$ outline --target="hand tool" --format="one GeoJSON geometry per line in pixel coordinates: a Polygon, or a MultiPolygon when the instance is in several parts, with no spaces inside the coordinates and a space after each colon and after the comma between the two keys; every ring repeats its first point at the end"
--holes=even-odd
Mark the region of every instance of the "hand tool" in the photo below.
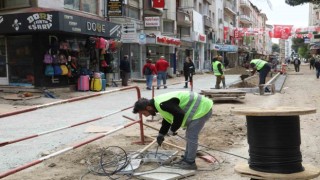
{"type": "Polygon", "coordinates": [[[159,145],[158,145],[156,149],[155,158],[157,157],[157,156],[159,145]]]}

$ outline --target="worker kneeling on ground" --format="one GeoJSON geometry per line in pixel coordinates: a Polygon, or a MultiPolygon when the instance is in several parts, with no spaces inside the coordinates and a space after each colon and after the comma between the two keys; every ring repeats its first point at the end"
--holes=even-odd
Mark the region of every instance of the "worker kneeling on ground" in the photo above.
{"type": "Polygon", "coordinates": [[[182,91],[173,92],[162,94],[151,99],[142,98],[137,101],[134,106],[133,113],[139,113],[147,117],[151,115],[155,116],[157,112],[163,117],[162,125],[159,131],[157,139],[158,144],[160,147],[164,139],[165,135],[173,136],[177,134],[176,131],[181,127],[186,129],[186,150],[184,155],[182,159],[176,163],[173,164],[173,167],[184,169],[192,170],[196,170],[197,166],[195,162],[198,145],[198,140],[199,134],[203,127],[205,123],[212,115],[212,111],[213,101],[210,99],[199,94],[194,92],[182,91]]]}

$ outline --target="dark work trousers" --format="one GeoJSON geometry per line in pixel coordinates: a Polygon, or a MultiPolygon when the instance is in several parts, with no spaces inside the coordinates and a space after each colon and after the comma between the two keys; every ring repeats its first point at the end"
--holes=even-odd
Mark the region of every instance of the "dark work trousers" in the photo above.
{"type": "Polygon", "coordinates": [[[184,74],[185,78],[185,88],[189,87],[188,86],[188,82],[191,82],[192,84],[192,77],[193,77],[192,73],[188,73],[190,74],[184,74]]]}
{"type": "Polygon", "coordinates": [[[128,82],[130,74],[131,73],[129,73],[122,71],[121,70],[120,74],[122,82],[122,86],[128,86],[128,82]]]}
{"type": "Polygon", "coordinates": [[[299,69],[300,65],[298,65],[294,64],[295,72],[299,72],[300,68],[299,69]]]}
{"type": "Polygon", "coordinates": [[[267,76],[271,69],[270,65],[266,64],[265,64],[262,69],[259,70],[259,85],[261,84],[265,84],[265,81],[267,76]]]}
{"type": "Polygon", "coordinates": [[[320,69],[316,69],[316,75],[317,79],[319,79],[320,71],[320,69]]]}

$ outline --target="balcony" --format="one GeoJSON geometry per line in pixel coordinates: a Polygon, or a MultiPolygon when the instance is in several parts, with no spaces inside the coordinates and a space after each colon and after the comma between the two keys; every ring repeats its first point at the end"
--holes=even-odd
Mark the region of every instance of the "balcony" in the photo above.
{"type": "Polygon", "coordinates": [[[185,26],[190,27],[192,24],[191,15],[189,13],[182,11],[177,11],[177,25],[180,26],[185,26]]]}
{"type": "Polygon", "coordinates": [[[229,1],[224,1],[224,9],[234,15],[236,15],[236,8],[234,4],[233,4],[229,1]]]}
{"type": "Polygon", "coordinates": [[[250,0],[240,0],[240,7],[242,7],[247,9],[251,11],[251,5],[249,1],[250,0]]]}
{"type": "Polygon", "coordinates": [[[143,11],[144,15],[151,15],[158,16],[162,16],[163,12],[163,11],[152,7],[152,4],[150,0],[143,0],[143,11]]]}
{"type": "Polygon", "coordinates": [[[242,14],[241,16],[240,14],[240,22],[244,23],[245,24],[252,24],[251,19],[248,15],[246,15],[242,14]]]}
{"type": "Polygon", "coordinates": [[[211,28],[212,28],[212,21],[211,17],[210,17],[206,15],[203,16],[204,24],[205,26],[211,28]]]}
{"type": "Polygon", "coordinates": [[[210,5],[212,5],[213,1],[214,0],[203,0],[206,2],[210,5]]]}

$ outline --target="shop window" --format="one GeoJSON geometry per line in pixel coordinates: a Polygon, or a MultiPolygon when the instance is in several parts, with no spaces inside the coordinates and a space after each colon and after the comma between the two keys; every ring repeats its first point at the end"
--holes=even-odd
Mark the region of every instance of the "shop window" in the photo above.
{"type": "Polygon", "coordinates": [[[123,16],[129,17],[131,18],[140,20],[140,10],[137,8],[136,8],[129,6],[125,6],[123,14],[123,16]]]}
{"type": "Polygon", "coordinates": [[[98,10],[97,12],[98,4],[98,0],[64,0],[64,7],[68,9],[78,10],[94,14],[97,14],[98,10]]]}
{"type": "Polygon", "coordinates": [[[175,33],[174,32],[174,22],[172,21],[164,21],[163,24],[163,32],[175,33]]]}
{"type": "Polygon", "coordinates": [[[7,76],[6,63],[6,53],[5,38],[1,37],[0,38],[0,78],[5,77],[7,76]]]}
{"type": "Polygon", "coordinates": [[[31,5],[30,0],[0,0],[0,9],[8,9],[15,8],[30,7],[31,5]]]}
{"type": "Polygon", "coordinates": [[[33,85],[34,81],[33,57],[32,50],[32,36],[9,36],[7,41],[8,45],[8,53],[9,77],[9,84],[14,85],[33,85]]]}

